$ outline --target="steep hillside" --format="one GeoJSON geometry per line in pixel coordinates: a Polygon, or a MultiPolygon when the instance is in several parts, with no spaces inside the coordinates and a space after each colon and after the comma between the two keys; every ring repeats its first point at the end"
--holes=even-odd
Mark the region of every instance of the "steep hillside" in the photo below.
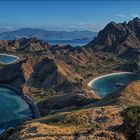
{"type": "MultiPolygon", "coordinates": [[[[73,85],[71,83],[76,84],[81,82],[82,84],[83,79],[82,77],[73,71],[71,69],[66,63],[61,60],[56,60],[52,58],[46,57],[42,57],[44,58],[40,58],[40,60],[32,66],[33,70],[33,71],[30,76],[28,80],[27,79],[27,84],[31,85],[31,86],[40,88],[41,87],[45,89],[46,88],[56,88],[61,91],[62,90],[69,90],[69,88],[73,88],[73,85]],[[61,86],[63,86],[63,89],[61,89],[61,86]],[[70,84],[72,85],[70,87],[69,83],[70,84]],[[59,88],[60,86],[60,90],[59,88]]],[[[26,66],[23,68],[26,69],[26,66]]]]}
{"type": "Polygon", "coordinates": [[[102,30],[101,30],[96,38],[88,44],[87,43],[86,47],[90,47],[96,51],[104,51],[113,52],[113,53],[118,55],[124,58],[128,58],[139,59],[140,51],[139,52],[140,46],[140,19],[138,18],[134,18],[133,20],[127,23],[126,22],[122,23],[119,23],[111,22],[102,30]]]}
{"type": "Polygon", "coordinates": [[[43,40],[39,40],[36,38],[26,39],[28,38],[21,38],[23,39],[16,40],[6,41],[8,42],[8,46],[12,48],[11,49],[13,48],[19,51],[25,51],[32,52],[43,51],[47,50],[50,46],[49,44],[42,41],[43,40]]]}
{"type": "Polygon", "coordinates": [[[40,56],[42,57],[37,57],[29,58],[26,63],[23,64],[23,71],[25,78],[26,81],[23,87],[23,91],[33,97],[37,102],[41,101],[39,104],[41,111],[43,107],[44,109],[43,115],[44,113],[46,114],[49,110],[54,109],[59,105],[54,105],[56,104],[60,104],[59,100],[64,98],[64,94],[65,96],[66,94],[65,101],[61,101],[62,106],[57,108],[62,108],[75,105],[79,102],[82,106],[83,103],[80,103],[80,98],[84,98],[86,103],[87,98],[99,98],[95,94],[86,84],[84,80],[79,74],[72,70],[70,66],[67,65],[64,61],[46,56],[40,56]],[[47,99],[56,95],[60,95],[57,97],[53,97],[55,98],[51,102],[47,102],[47,99]],[[69,100],[74,98],[74,96],[77,101],[78,102],[69,100]],[[72,104],[68,104],[68,99],[71,103],[72,104]],[[67,103],[63,102],[67,101],[67,103]],[[71,94],[71,96],[68,95],[71,94]],[[46,100],[44,101],[41,100],[46,100]]]}
{"type": "Polygon", "coordinates": [[[108,106],[108,107],[95,108],[87,109],[76,111],[71,112],[59,113],[41,118],[40,119],[28,122],[21,126],[17,128],[17,131],[11,135],[8,139],[9,140],[25,139],[28,140],[56,140],[60,139],[65,140],[117,140],[122,139],[120,140],[125,140],[125,138],[122,132],[112,131],[116,128],[119,127],[122,123],[122,119],[119,115],[121,110],[121,108],[108,106]]]}

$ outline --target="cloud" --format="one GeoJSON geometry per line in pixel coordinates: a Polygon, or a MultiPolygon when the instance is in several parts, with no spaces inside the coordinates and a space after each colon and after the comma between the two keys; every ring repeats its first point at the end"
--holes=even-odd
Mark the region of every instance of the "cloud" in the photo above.
{"type": "Polygon", "coordinates": [[[103,25],[102,24],[88,23],[78,23],[76,24],[75,25],[75,29],[81,30],[85,30],[98,31],[102,29],[103,27],[103,25]]]}
{"type": "Polygon", "coordinates": [[[140,15],[135,13],[131,14],[117,14],[116,16],[120,18],[127,19],[131,18],[140,17],[140,15]]]}
{"type": "Polygon", "coordinates": [[[128,15],[124,14],[118,14],[117,17],[123,18],[127,18],[128,15]]]}
{"type": "Polygon", "coordinates": [[[0,34],[2,32],[13,31],[15,29],[13,27],[7,26],[3,26],[5,27],[0,27],[0,34]]]}
{"type": "Polygon", "coordinates": [[[140,15],[138,14],[131,14],[132,19],[133,18],[138,17],[140,17],[140,15]]]}
{"type": "Polygon", "coordinates": [[[2,28],[8,31],[10,31],[14,30],[13,27],[7,26],[5,26],[2,28]]]}
{"type": "Polygon", "coordinates": [[[69,24],[55,25],[47,25],[46,24],[45,29],[50,30],[51,30],[64,31],[62,30],[66,31],[81,30],[85,30],[98,31],[102,29],[103,27],[103,25],[102,24],[98,24],[88,23],[80,22],[78,23],[73,24],[69,24]]]}

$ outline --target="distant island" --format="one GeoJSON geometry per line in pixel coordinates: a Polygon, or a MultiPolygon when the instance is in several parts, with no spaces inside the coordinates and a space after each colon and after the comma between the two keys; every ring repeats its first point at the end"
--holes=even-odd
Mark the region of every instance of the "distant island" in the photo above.
{"type": "Polygon", "coordinates": [[[23,38],[23,37],[30,38],[36,37],[37,38],[45,41],[48,40],[69,40],[82,39],[86,39],[90,40],[94,38],[97,34],[97,32],[90,31],[86,30],[80,31],[52,31],[43,29],[29,28],[23,28],[21,29],[12,31],[4,32],[0,33],[0,39],[3,40],[11,40],[23,38]]]}

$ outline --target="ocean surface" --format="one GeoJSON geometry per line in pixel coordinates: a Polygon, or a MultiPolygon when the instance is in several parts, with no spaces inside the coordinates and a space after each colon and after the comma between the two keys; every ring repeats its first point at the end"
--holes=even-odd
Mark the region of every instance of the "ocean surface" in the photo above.
{"type": "Polygon", "coordinates": [[[7,64],[15,61],[16,59],[17,61],[17,57],[12,56],[10,55],[6,55],[2,54],[2,56],[0,53],[0,62],[3,63],[7,64]]]}
{"type": "MultiPolygon", "coordinates": [[[[83,46],[87,44],[91,41],[93,40],[91,39],[77,39],[73,40],[67,39],[50,39],[48,40],[42,40],[46,42],[47,42],[52,45],[55,45],[60,44],[64,46],[65,45],[70,45],[74,47],[79,46],[79,47],[83,46]]],[[[7,40],[12,40],[8,38],[9,39],[4,39],[7,40]]]]}
{"type": "Polygon", "coordinates": [[[63,45],[70,45],[74,47],[78,46],[80,46],[78,47],[83,46],[89,43],[91,40],[87,40],[81,39],[82,40],[78,39],[80,40],[48,40],[46,41],[52,45],[60,44],[63,45]]]}
{"type": "Polygon", "coordinates": [[[8,88],[2,87],[0,87],[0,132],[4,131],[3,130],[8,128],[9,127],[13,127],[17,125],[30,118],[32,118],[33,115],[31,110],[30,109],[28,104],[14,91],[8,88]]]}
{"type": "Polygon", "coordinates": [[[130,74],[132,73],[128,74],[129,73],[125,74],[127,73],[123,74],[119,74],[107,76],[103,77],[98,79],[92,83],[92,88],[96,93],[98,95],[102,97],[104,97],[119,90],[123,86],[135,80],[136,80],[140,79],[140,75],[136,74],[130,74]],[[125,84],[123,85],[118,85],[120,84],[125,84]]]}

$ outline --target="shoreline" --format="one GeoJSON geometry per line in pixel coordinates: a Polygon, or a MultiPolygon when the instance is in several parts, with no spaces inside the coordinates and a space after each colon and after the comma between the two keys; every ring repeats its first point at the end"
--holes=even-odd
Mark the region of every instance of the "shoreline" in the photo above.
{"type": "MultiPolygon", "coordinates": [[[[18,94],[16,95],[18,95],[27,103],[29,107],[32,112],[32,119],[39,118],[41,116],[38,108],[36,104],[32,99],[32,98],[26,95],[24,95],[24,93],[22,91],[15,88],[9,85],[1,84],[0,83],[0,87],[3,87],[8,88],[12,90],[18,94]]],[[[7,130],[9,128],[5,129],[0,129],[0,136],[4,134],[7,130]]]]}
{"type": "Polygon", "coordinates": [[[92,84],[97,80],[101,78],[110,76],[114,75],[125,74],[133,74],[133,72],[114,72],[116,73],[112,73],[99,76],[92,79],[87,85],[90,87],[92,87],[92,84]]]}
{"type": "Polygon", "coordinates": [[[33,114],[33,117],[31,118],[39,118],[41,116],[38,108],[36,104],[31,97],[28,96],[23,93],[22,90],[19,90],[9,85],[1,84],[0,83],[0,87],[3,87],[8,88],[16,92],[17,94],[18,95],[27,103],[33,114]]]}
{"type": "Polygon", "coordinates": [[[17,59],[11,62],[7,63],[0,62],[0,63],[4,65],[8,65],[14,63],[20,59],[18,56],[13,55],[4,53],[0,53],[0,56],[7,56],[16,58],[17,59]]]}

